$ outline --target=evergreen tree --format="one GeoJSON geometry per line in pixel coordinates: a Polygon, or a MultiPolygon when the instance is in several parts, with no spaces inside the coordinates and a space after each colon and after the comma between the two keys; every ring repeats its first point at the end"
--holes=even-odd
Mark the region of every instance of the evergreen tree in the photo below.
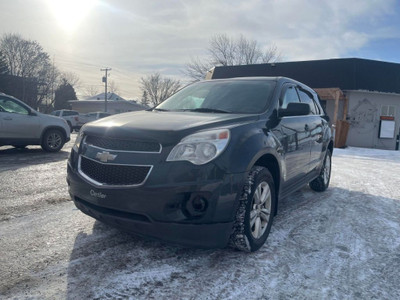
{"type": "Polygon", "coordinates": [[[67,102],[70,100],[77,100],[76,94],[74,89],[71,84],[69,84],[67,80],[63,79],[62,83],[60,85],[55,92],[54,105],[54,109],[58,110],[61,109],[70,109],[70,104],[67,102]]]}

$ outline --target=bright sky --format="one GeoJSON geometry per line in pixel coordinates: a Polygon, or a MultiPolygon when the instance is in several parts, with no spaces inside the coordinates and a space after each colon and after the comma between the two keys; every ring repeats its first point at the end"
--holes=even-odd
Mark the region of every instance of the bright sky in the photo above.
{"type": "Polygon", "coordinates": [[[141,94],[138,82],[141,77],[159,71],[162,75],[185,80],[182,70],[191,57],[204,56],[211,35],[223,33],[235,37],[241,34],[251,39],[256,39],[265,49],[274,43],[282,54],[282,60],[289,61],[351,57],[366,58],[400,63],[400,0],[252,0],[241,1],[233,0],[158,0],[0,0],[0,36],[6,33],[19,33],[25,38],[38,41],[54,60],[60,70],[77,73],[81,81],[81,91],[89,86],[98,86],[99,91],[103,90],[101,67],[112,67],[109,78],[119,86],[120,95],[126,99],[139,98],[141,94]]]}

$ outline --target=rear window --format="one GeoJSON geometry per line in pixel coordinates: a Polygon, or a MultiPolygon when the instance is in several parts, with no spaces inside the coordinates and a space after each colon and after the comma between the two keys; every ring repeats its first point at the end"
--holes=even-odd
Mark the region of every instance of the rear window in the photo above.
{"type": "Polygon", "coordinates": [[[212,110],[231,113],[261,113],[265,111],[272,94],[275,87],[275,81],[271,80],[238,80],[224,81],[206,81],[195,83],[181,90],[156,107],[157,109],[177,111],[202,111],[206,112],[212,110]]]}
{"type": "Polygon", "coordinates": [[[80,115],[79,114],[79,113],[75,111],[64,111],[63,115],[66,116],[80,115]]]}

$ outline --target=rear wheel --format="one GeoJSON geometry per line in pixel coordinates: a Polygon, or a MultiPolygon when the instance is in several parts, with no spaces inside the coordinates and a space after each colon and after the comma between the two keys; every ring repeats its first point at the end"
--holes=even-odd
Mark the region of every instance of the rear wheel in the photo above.
{"type": "Polygon", "coordinates": [[[269,234],[273,220],[275,205],[275,187],[273,179],[268,169],[259,166],[255,166],[250,171],[240,198],[239,207],[237,211],[233,231],[230,238],[230,245],[233,247],[243,251],[252,252],[258,250],[265,242],[269,234]]]}
{"type": "Polygon", "coordinates": [[[319,176],[309,183],[310,188],[314,190],[314,191],[321,192],[325,191],[328,187],[330,182],[331,172],[331,157],[332,155],[330,150],[328,148],[324,161],[323,166],[319,175],[319,176]]]}
{"type": "Polygon", "coordinates": [[[65,142],[65,140],[64,136],[59,129],[51,129],[47,131],[46,131],[43,137],[41,145],[44,150],[50,152],[56,152],[60,150],[63,146],[65,142]]]}

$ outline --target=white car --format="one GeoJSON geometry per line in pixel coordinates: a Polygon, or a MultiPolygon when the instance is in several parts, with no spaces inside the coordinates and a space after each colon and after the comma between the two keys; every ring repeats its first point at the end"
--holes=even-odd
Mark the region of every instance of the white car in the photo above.
{"type": "Polygon", "coordinates": [[[89,122],[90,122],[106,117],[111,116],[112,114],[104,112],[90,112],[92,113],[87,113],[83,115],[80,115],[78,125],[80,127],[89,122]]]}
{"type": "Polygon", "coordinates": [[[74,130],[79,130],[80,126],[78,125],[80,121],[80,116],[79,112],[71,110],[63,109],[61,110],[57,110],[52,112],[51,115],[56,115],[54,116],[60,117],[66,120],[70,128],[70,132],[72,132],[74,130]]]}
{"type": "Polygon", "coordinates": [[[11,145],[17,148],[23,148],[29,145],[40,145],[45,151],[52,152],[58,152],[70,138],[70,130],[69,126],[65,120],[61,118],[40,113],[36,111],[23,102],[11,96],[0,92],[0,146],[7,145],[11,145]]]}

